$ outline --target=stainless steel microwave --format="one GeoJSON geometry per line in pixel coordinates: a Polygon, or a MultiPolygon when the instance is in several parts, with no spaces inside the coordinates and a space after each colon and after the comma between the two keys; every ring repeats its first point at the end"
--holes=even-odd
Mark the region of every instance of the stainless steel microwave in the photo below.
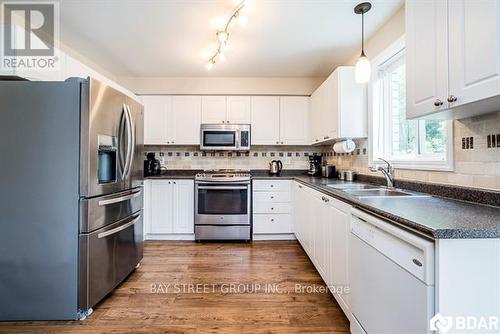
{"type": "Polygon", "coordinates": [[[202,124],[200,136],[201,141],[200,148],[202,150],[215,150],[238,151],[250,151],[250,146],[251,126],[248,124],[202,124]]]}

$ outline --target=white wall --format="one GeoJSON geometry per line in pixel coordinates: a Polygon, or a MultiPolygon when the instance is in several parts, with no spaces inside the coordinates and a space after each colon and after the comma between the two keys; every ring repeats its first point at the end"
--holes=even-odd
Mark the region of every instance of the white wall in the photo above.
{"type": "Polygon", "coordinates": [[[191,94],[200,95],[209,94],[232,95],[309,95],[323,82],[325,78],[297,78],[289,77],[274,78],[240,77],[117,77],[119,83],[137,94],[191,94]]]}

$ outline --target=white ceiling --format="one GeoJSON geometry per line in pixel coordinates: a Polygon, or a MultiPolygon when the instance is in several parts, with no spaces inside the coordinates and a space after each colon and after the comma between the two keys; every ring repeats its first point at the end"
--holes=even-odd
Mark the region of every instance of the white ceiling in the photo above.
{"type": "MultiPolygon", "coordinates": [[[[234,8],[234,0],[61,0],[61,41],[117,76],[156,76],[194,77],[201,76],[246,77],[298,77],[325,76],[335,67],[343,64],[360,49],[361,17],[353,13],[353,7],[360,1],[340,0],[253,0],[247,14],[250,23],[244,28],[235,23],[230,30],[229,48],[226,53],[227,61],[216,65],[210,72],[203,67],[208,58],[207,49],[215,44],[216,20],[229,16],[234,8]]],[[[374,0],[372,10],[365,16],[367,36],[375,31],[400,8],[404,0],[374,0]]]]}

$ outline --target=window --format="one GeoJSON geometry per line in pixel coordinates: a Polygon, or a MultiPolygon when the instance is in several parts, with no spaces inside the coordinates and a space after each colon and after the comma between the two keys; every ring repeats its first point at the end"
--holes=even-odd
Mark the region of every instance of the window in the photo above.
{"type": "Polygon", "coordinates": [[[371,130],[372,152],[370,160],[373,164],[380,157],[390,161],[395,167],[413,169],[453,170],[452,149],[452,125],[451,121],[425,120],[406,120],[406,87],[404,47],[404,41],[399,41],[384,52],[379,58],[374,60],[374,72],[372,78],[370,97],[372,110],[371,115],[371,130]]]}

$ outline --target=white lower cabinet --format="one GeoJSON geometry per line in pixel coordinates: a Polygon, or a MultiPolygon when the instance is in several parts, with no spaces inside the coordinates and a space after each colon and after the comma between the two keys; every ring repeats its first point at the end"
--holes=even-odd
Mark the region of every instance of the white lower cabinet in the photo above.
{"type": "Polygon", "coordinates": [[[171,180],[163,179],[161,180],[146,180],[145,185],[145,202],[144,206],[145,214],[145,232],[144,234],[146,239],[181,239],[194,240],[194,181],[173,179],[171,180]]]}
{"type": "Polygon", "coordinates": [[[294,239],[293,235],[292,214],[293,210],[292,205],[292,180],[253,180],[253,232],[255,240],[264,239],[268,240],[285,239],[294,239]]]}
{"type": "Polygon", "coordinates": [[[350,213],[351,206],[295,181],[294,188],[294,230],[296,236],[313,263],[346,315],[350,318],[349,303],[349,266],[348,249],[350,213]]]}

